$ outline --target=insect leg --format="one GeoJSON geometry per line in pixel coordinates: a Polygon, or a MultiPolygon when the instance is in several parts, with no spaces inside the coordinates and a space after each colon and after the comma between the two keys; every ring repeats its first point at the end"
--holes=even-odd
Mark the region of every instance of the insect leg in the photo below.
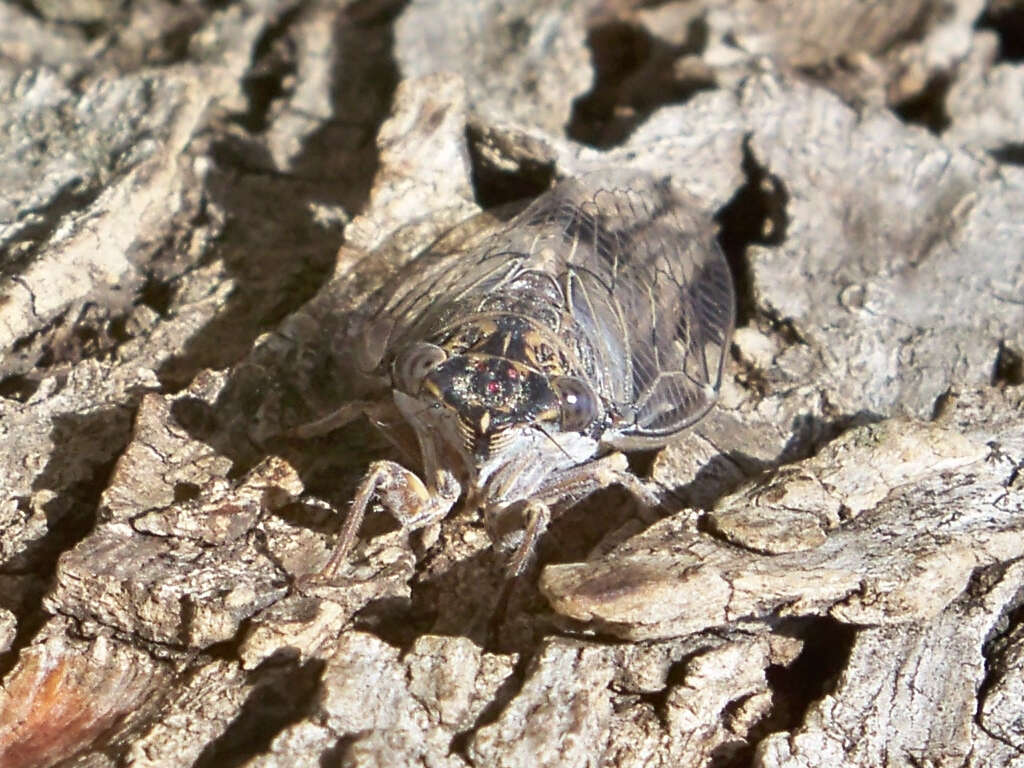
{"type": "Polygon", "coordinates": [[[446,515],[458,497],[459,491],[453,488],[429,489],[417,475],[393,461],[383,460],[373,462],[360,484],[355,495],[335,548],[321,573],[328,578],[335,575],[354,547],[368,505],[375,492],[382,504],[399,522],[404,531],[412,531],[426,526],[440,519],[446,515]]]}
{"type": "Polygon", "coordinates": [[[550,505],[573,504],[595,491],[616,484],[622,486],[646,506],[655,507],[659,505],[660,500],[653,486],[641,480],[630,472],[625,455],[619,452],[615,452],[594,461],[567,469],[551,476],[536,493],[550,505]]]}
{"type": "Polygon", "coordinates": [[[308,439],[323,436],[353,421],[372,410],[376,403],[372,401],[364,401],[360,400],[346,402],[339,408],[316,420],[296,427],[290,431],[293,436],[303,439],[308,439]]]}
{"type": "Polygon", "coordinates": [[[621,453],[613,453],[599,459],[561,471],[549,477],[537,490],[534,497],[521,506],[515,504],[505,508],[485,508],[485,517],[492,540],[498,548],[507,551],[515,548],[506,566],[509,577],[519,576],[526,570],[539,538],[543,535],[549,524],[553,513],[571,506],[593,492],[615,484],[621,485],[649,509],[660,506],[660,499],[655,486],[638,478],[629,471],[625,456],[621,453]]]}
{"type": "Polygon", "coordinates": [[[548,527],[551,517],[551,511],[546,503],[531,499],[524,510],[527,521],[522,540],[507,565],[507,573],[510,578],[517,577],[525,571],[539,539],[548,527]]]}

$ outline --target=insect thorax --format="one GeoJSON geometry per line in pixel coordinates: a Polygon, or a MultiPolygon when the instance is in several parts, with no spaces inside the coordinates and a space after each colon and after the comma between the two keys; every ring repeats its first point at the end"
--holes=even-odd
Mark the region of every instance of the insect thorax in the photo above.
{"type": "MultiPolygon", "coordinates": [[[[565,388],[590,377],[592,357],[588,341],[575,328],[573,319],[542,293],[511,291],[459,302],[446,311],[439,330],[429,334],[408,353],[399,352],[395,366],[401,370],[405,359],[414,362],[417,348],[429,357],[431,348],[435,357],[419,377],[414,370],[407,375],[395,375],[396,385],[412,396],[429,398],[456,417],[464,448],[479,459],[499,452],[511,426],[526,425],[551,433],[563,431],[567,424],[567,400],[575,396],[565,388]]],[[[601,408],[598,396],[576,384],[581,404],[592,410],[583,427],[570,430],[590,433],[598,431],[601,408]]]]}

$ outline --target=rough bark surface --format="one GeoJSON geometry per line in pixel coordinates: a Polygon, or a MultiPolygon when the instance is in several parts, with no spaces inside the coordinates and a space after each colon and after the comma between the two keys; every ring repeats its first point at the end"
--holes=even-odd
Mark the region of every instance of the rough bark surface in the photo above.
{"type": "Polygon", "coordinates": [[[323,1],[319,0],[0,0],[0,768],[292,766],[1024,766],[1024,6],[1003,0],[826,0],[323,1]],[[663,490],[662,507],[645,510],[615,487],[599,492],[554,520],[525,576],[508,582],[478,518],[462,512],[411,538],[371,513],[351,563],[331,582],[319,577],[356,484],[370,461],[394,452],[369,424],[356,422],[322,437],[302,440],[294,431],[354,396],[347,321],[388,274],[438,238],[472,238],[474,213],[540,193],[559,177],[626,165],[673,175],[714,217],[739,290],[739,318],[719,405],[706,420],[634,467],[663,490]]]}

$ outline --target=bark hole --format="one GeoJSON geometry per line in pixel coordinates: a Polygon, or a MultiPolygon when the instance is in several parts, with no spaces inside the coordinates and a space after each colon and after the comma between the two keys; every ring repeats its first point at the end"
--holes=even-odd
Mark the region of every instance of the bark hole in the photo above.
{"type": "Polygon", "coordinates": [[[707,26],[702,18],[690,23],[686,41],[681,45],[672,45],[652,35],[639,25],[616,20],[593,27],[587,36],[594,70],[594,87],[575,101],[567,132],[571,138],[604,149],[619,144],[649,115],[662,105],[683,103],[699,91],[714,87],[713,74],[701,68],[683,66],[683,57],[689,54],[699,54],[707,43],[707,26]]]}

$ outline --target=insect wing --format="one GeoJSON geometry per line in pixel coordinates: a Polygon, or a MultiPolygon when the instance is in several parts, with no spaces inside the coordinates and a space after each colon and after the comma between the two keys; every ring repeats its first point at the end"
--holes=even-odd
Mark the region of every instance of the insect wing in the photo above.
{"type": "Polygon", "coordinates": [[[693,201],[664,182],[642,173],[618,172],[565,181],[538,198],[511,221],[463,242],[455,250],[434,247],[410,262],[384,294],[380,314],[389,323],[391,348],[423,339],[468,311],[476,311],[490,295],[524,284],[524,275],[547,275],[552,300],[574,319],[572,332],[584,334],[591,359],[583,361],[590,383],[619,416],[606,440],[615,447],[628,448],[660,442],[698,420],[713,404],[719,387],[724,356],[734,321],[734,299],[731,277],[710,223],[693,201]]]}
{"type": "Polygon", "coordinates": [[[594,355],[598,391],[610,398],[621,418],[605,440],[616,447],[627,448],[659,443],[698,420],[711,407],[719,389],[724,356],[734,323],[734,296],[730,272],[713,235],[713,227],[691,199],[672,189],[668,183],[640,173],[621,173],[610,177],[597,175],[562,184],[525,211],[518,219],[522,232],[534,231],[533,254],[560,253],[567,305],[580,329],[588,336],[594,355]]]}
{"type": "MultiPolygon", "coordinates": [[[[404,266],[377,297],[379,304],[371,311],[376,317],[376,324],[387,326],[389,339],[386,344],[392,352],[406,343],[422,341],[440,326],[453,319],[452,315],[464,309],[464,299],[468,296],[487,296],[514,275],[527,254],[510,250],[510,242],[500,234],[503,223],[464,237],[456,236],[454,246],[444,238],[404,266]]],[[[456,228],[479,229],[478,220],[490,221],[485,213],[456,228]]]]}

